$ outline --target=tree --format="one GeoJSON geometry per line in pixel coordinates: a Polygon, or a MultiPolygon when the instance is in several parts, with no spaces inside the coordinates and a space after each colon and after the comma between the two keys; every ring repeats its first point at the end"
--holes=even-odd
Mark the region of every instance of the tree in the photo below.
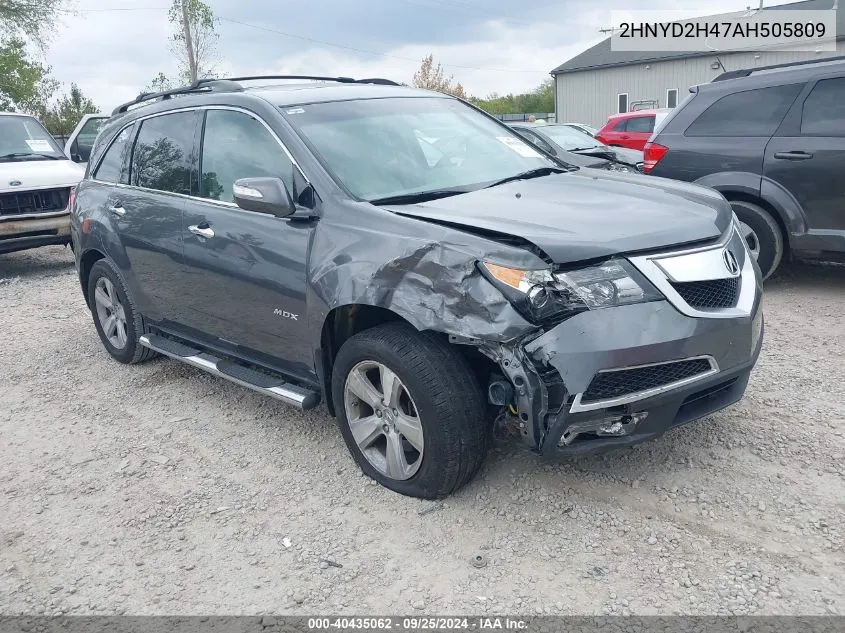
{"type": "Polygon", "coordinates": [[[58,82],[49,76],[50,68],[30,59],[23,38],[13,37],[0,43],[0,110],[19,111],[40,115],[45,111],[47,102],[58,87],[58,82]]]}
{"type": "Polygon", "coordinates": [[[502,96],[494,93],[483,99],[473,97],[469,100],[475,105],[492,114],[541,113],[548,113],[554,111],[554,83],[553,79],[547,79],[531,92],[517,95],[511,94],[502,96]]]}
{"type": "Polygon", "coordinates": [[[18,37],[25,36],[42,47],[44,35],[52,31],[58,11],[65,5],[65,0],[0,0],[0,34],[6,37],[18,37]]]}
{"type": "Polygon", "coordinates": [[[449,94],[461,98],[466,99],[467,95],[461,83],[455,82],[453,76],[446,77],[441,64],[434,65],[433,54],[430,54],[422,60],[420,68],[414,75],[412,84],[416,87],[422,88],[449,94]]]}
{"type": "Polygon", "coordinates": [[[97,113],[98,109],[92,100],[84,95],[81,90],[76,84],[72,83],[69,93],[61,97],[55,105],[48,107],[42,116],[42,121],[52,134],[69,135],[84,115],[97,113]]]}
{"type": "Polygon", "coordinates": [[[144,92],[151,93],[162,92],[173,88],[173,84],[170,78],[160,71],[157,76],[145,87],[144,92]]]}
{"type": "Polygon", "coordinates": [[[174,0],[168,16],[174,30],[171,40],[171,49],[179,63],[179,75],[181,80],[187,83],[193,82],[200,78],[213,76],[216,63],[216,47],[219,37],[216,31],[217,21],[211,8],[200,0],[174,0]]]}

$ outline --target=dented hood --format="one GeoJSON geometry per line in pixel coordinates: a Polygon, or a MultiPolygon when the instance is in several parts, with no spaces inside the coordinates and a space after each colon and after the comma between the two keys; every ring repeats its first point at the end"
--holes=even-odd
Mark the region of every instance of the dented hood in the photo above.
{"type": "Polygon", "coordinates": [[[651,250],[714,239],[720,236],[731,223],[732,211],[726,200],[713,189],[650,176],[593,170],[580,171],[515,182],[415,205],[394,205],[386,207],[398,214],[452,226],[471,232],[493,232],[521,238],[535,244],[557,263],[562,264],[632,252],[651,250]]]}

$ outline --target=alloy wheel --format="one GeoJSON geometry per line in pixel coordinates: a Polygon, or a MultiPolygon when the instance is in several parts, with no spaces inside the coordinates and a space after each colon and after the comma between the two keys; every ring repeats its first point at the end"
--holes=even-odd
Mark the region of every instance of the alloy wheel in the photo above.
{"type": "Polygon", "coordinates": [[[760,251],[760,243],[757,235],[753,229],[748,225],[740,221],[739,224],[740,231],[746,243],[748,249],[756,261],[759,257],[760,251]]]}
{"type": "Polygon", "coordinates": [[[423,430],[418,411],[408,390],[395,373],[382,363],[367,360],[360,362],[353,367],[347,376],[344,388],[344,405],[349,426],[354,440],[368,462],[381,474],[394,480],[407,480],[414,476],[422,463],[424,444],[423,430]]]}
{"type": "Polygon", "coordinates": [[[125,310],[117,295],[112,281],[106,277],[100,277],[97,281],[95,289],[95,304],[98,319],[103,332],[109,343],[117,349],[123,349],[127,343],[127,328],[125,310]]]}

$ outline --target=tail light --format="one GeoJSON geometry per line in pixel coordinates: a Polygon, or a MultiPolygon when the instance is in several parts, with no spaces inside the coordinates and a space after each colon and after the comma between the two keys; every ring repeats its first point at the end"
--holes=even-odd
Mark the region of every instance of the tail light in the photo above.
{"type": "Polygon", "coordinates": [[[643,172],[647,174],[651,172],[668,151],[668,147],[648,141],[644,147],[644,159],[643,172]]]}
{"type": "Polygon", "coordinates": [[[75,198],[75,192],[76,188],[71,186],[68,199],[67,209],[68,211],[72,210],[73,205],[75,198]]]}

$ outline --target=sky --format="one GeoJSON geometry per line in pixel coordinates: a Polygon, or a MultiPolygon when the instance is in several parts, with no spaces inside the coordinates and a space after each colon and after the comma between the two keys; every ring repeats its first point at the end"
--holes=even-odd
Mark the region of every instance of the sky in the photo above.
{"type": "MultiPolygon", "coordinates": [[[[600,29],[609,27],[612,9],[683,10],[691,17],[743,10],[756,0],[552,0],[205,0],[218,18],[217,70],[230,76],[264,74],[307,74],[360,77],[382,77],[409,83],[422,58],[430,53],[472,96],[526,92],[541,84],[555,67],[605,38],[600,29]]],[[[66,90],[73,81],[105,112],[134,97],[160,72],[175,76],[177,68],[168,40],[171,30],[166,16],[172,0],[71,0],[48,44],[45,60],[66,90]]],[[[766,1],[766,7],[781,3],[766,1]]]]}

